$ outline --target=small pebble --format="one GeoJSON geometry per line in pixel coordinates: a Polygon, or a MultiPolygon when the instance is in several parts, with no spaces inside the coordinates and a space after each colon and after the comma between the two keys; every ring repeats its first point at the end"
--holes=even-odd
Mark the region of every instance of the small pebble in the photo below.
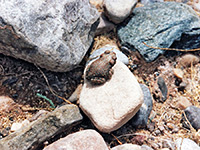
{"type": "Polygon", "coordinates": [[[181,91],[184,91],[188,84],[185,82],[181,82],[179,85],[178,89],[181,91]]]}
{"type": "Polygon", "coordinates": [[[182,110],[183,110],[192,105],[192,104],[187,98],[183,96],[179,96],[177,100],[176,107],[182,110]]]}
{"type": "Polygon", "coordinates": [[[174,71],[174,75],[178,78],[182,80],[183,78],[184,73],[181,69],[177,68],[176,68],[172,71],[174,71]]]}
{"type": "Polygon", "coordinates": [[[11,127],[7,128],[4,128],[1,133],[3,137],[5,137],[9,134],[10,128],[11,127]]]}
{"type": "Polygon", "coordinates": [[[26,126],[30,123],[29,120],[26,119],[20,123],[16,123],[18,122],[12,124],[10,131],[13,132],[14,132],[25,126],[26,126]]]}
{"type": "Polygon", "coordinates": [[[185,54],[187,55],[183,55],[179,61],[179,64],[184,67],[190,67],[192,63],[193,66],[194,65],[198,63],[200,59],[199,58],[199,57],[192,54],[185,54]]]}
{"type": "Polygon", "coordinates": [[[155,128],[155,122],[152,122],[147,125],[147,129],[151,132],[153,132],[155,128]]]}
{"type": "Polygon", "coordinates": [[[173,130],[175,127],[176,126],[172,123],[167,123],[167,127],[171,130],[173,130]]]}
{"type": "Polygon", "coordinates": [[[163,140],[162,145],[163,148],[167,148],[168,149],[169,148],[171,150],[175,150],[175,143],[169,139],[170,140],[163,140]]]}
{"type": "Polygon", "coordinates": [[[159,124],[158,129],[162,132],[164,132],[165,129],[164,126],[160,125],[159,124]]]}
{"type": "Polygon", "coordinates": [[[179,131],[179,127],[175,126],[175,127],[172,131],[172,133],[178,133],[179,131]]]}
{"type": "MultiPolygon", "coordinates": [[[[190,106],[188,107],[184,110],[184,111],[187,118],[190,123],[194,129],[198,130],[199,128],[200,130],[200,114],[199,116],[200,112],[200,108],[199,108],[195,106],[190,106]]],[[[185,118],[184,114],[182,114],[183,127],[184,126],[188,128],[190,128],[190,125],[189,127],[185,118]]]]}
{"type": "Polygon", "coordinates": [[[151,146],[152,148],[157,150],[157,148],[158,150],[160,146],[156,143],[151,143],[151,146]]]}
{"type": "Polygon", "coordinates": [[[163,102],[167,99],[168,93],[168,89],[166,84],[163,78],[164,77],[159,76],[161,77],[158,77],[157,83],[159,88],[160,89],[162,93],[162,97],[161,101],[163,102]]]}
{"type": "Polygon", "coordinates": [[[156,135],[160,135],[161,133],[161,131],[157,129],[157,130],[154,131],[155,136],[156,135]]]}

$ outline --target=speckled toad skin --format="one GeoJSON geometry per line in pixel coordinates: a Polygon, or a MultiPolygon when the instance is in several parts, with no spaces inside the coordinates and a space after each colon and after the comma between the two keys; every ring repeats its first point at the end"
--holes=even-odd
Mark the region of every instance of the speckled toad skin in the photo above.
{"type": "Polygon", "coordinates": [[[112,77],[112,75],[114,72],[112,68],[115,65],[117,57],[116,58],[116,53],[108,50],[105,51],[105,52],[100,55],[100,58],[91,63],[90,66],[87,67],[86,74],[86,78],[91,84],[95,85],[99,85],[103,84],[112,77]]]}

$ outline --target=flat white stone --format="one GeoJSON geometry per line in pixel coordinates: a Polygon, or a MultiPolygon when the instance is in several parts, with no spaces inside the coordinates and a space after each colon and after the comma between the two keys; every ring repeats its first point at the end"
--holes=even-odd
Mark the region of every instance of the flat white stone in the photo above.
{"type": "Polygon", "coordinates": [[[128,67],[121,62],[117,61],[113,68],[115,73],[112,76],[112,78],[102,85],[96,86],[90,84],[86,79],[81,92],[80,97],[80,107],[83,111],[90,119],[93,123],[100,131],[108,133],[118,129],[133,117],[140,108],[143,102],[143,94],[140,86],[137,80],[128,67]]]}

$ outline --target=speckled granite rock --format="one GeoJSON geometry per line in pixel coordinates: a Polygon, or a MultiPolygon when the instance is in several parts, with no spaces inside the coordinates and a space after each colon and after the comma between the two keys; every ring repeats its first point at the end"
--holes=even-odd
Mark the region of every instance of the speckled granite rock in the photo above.
{"type": "Polygon", "coordinates": [[[59,0],[49,1],[33,0],[35,1],[27,0],[10,0],[8,1],[0,1],[0,53],[22,59],[31,62],[49,70],[63,72],[71,70],[81,62],[84,56],[91,45],[94,35],[95,30],[98,24],[99,13],[98,13],[97,9],[90,5],[89,1],[69,0],[59,0]]]}

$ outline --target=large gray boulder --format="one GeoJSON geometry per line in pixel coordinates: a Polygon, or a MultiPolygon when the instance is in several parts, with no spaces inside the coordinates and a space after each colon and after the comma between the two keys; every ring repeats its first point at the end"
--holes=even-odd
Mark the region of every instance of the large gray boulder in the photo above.
{"type": "Polygon", "coordinates": [[[84,56],[91,45],[96,27],[98,24],[99,13],[94,7],[90,5],[89,0],[50,0],[46,1],[38,0],[11,0],[7,1],[0,1],[0,53],[29,61],[49,70],[63,72],[71,70],[77,66],[81,61],[84,56]]]}
{"type": "Polygon", "coordinates": [[[165,51],[157,49],[153,49],[146,46],[143,42],[151,46],[156,47],[167,48],[173,45],[173,47],[177,48],[188,49],[200,47],[200,21],[199,17],[191,7],[187,5],[182,3],[170,2],[164,2],[162,3],[155,3],[151,4],[141,7],[135,8],[130,19],[118,28],[118,34],[121,44],[124,49],[129,49],[133,51],[138,50],[143,57],[149,62],[155,60],[159,55],[164,53],[165,51]]]}
{"type": "Polygon", "coordinates": [[[38,146],[44,142],[45,141],[58,134],[62,132],[67,131],[69,132],[72,127],[77,124],[82,120],[82,115],[81,115],[78,107],[74,105],[65,105],[61,107],[56,109],[52,112],[41,118],[18,130],[1,140],[0,141],[0,150],[31,150],[37,150],[38,146]]]}

